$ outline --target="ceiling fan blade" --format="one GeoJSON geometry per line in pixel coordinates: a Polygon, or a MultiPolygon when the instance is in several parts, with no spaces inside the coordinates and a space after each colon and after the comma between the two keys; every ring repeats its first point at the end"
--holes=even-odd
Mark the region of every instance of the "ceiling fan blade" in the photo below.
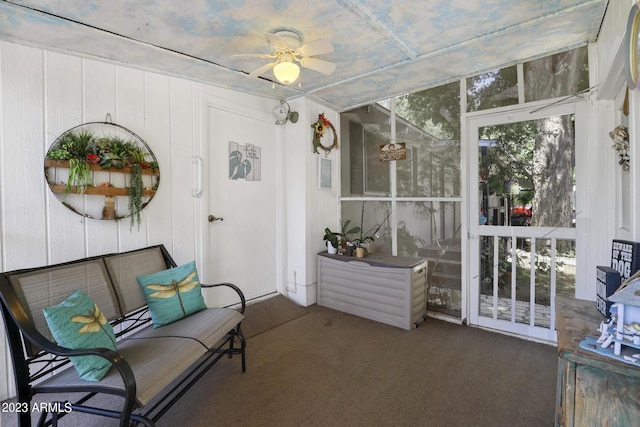
{"type": "Polygon", "coordinates": [[[288,46],[286,40],[282,37],[275,34],[266,33],[265,35],[267,39],[272,46],[275,50],[287,50],[288,46]]]}
{"type": "Polygon", "coordinates": [[[256,58],[269,59],[276,58],[276,56],[275,55],[267,54],[235,54],[231,56],[233,57],[246,58],[256,58]]]}
{"type": "Polygon", "coordinates": [[[304,67],[328,75],[334,72],[336,65],[335,63],[317,58],[310,57],[312,58],[302,58],[299,63],[304,67]]]}
{"type": "Polygon", "coordinates": [[[247,76],[251,77],[257,77],[259,76],[268,70],[272,69],[276,64],[278,62],[272,62],[274,63],[270,63],[266,64],[252,72],[247,76]]]}
{"type": "Polygon", "coordinates": [[[324,39],[322,40],[318,40],[301,45],[297,50],[297,53],[301,55],[306,57],[325,54],[335,51],[332,45],[328,40],[324,39]]]}

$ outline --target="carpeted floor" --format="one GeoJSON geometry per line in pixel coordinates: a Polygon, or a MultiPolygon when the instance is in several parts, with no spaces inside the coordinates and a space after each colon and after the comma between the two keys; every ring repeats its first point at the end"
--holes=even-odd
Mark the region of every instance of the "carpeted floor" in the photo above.
{"type": "MultiPolygon", "coordinates": [[[[159,426],[415,426],[553,426],[557,355],[554,347],[429,318],[418,329],[407,331],[318,306],[301,308],[282,297],[275,297],[248,307],[244,329],[249,336],[247,351],[247,372],[242,374],[238,358],[224,359],[208,373],[158,422],[159,426]]],[[[81,418],[74,414],[62,420],[61,426],[116,426],[113,420],[81,418]]]]}
{"type": "Polygon", "coordinates": [[[307,314],[307,309],[295,304],[282,295],[278,294],[267,299],[254,303],[249,303],[245,310],[245,319],[242,324],[242,330],[246,339],[260,334],[303,315],[307,314]]]}

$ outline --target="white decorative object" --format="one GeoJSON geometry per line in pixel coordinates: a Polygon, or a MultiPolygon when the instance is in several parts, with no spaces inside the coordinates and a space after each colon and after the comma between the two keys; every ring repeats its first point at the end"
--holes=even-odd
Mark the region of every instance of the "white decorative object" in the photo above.
{"type": "Polygon", "coordinates": [[[318,185],[320,189],[332,189],[332,161],[331,159],[319,157],[318,160],[318,185]]]}
{"type": "Polygon", "coordinates": [[[247,181],[261,181],[261,148],[253,144],[248,144],[242,145],[235,142],[229,142],[229,178],[233,180],[244,179],[247,181]]]}

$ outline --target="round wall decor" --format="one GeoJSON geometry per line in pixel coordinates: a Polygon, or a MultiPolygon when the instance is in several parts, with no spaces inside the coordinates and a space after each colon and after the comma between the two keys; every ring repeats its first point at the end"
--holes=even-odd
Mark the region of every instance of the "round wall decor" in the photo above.
{"type": "Polygon", "coordinates": [[[117,220],[131,216],[131,228],[136,222],[140,225],[140,211],[149,203],[156,193],[159,183],[160,173],[157,160],[147,144],[136,134],[127,128],[111,122],[109,115],[106,122],[88,122],[74,127],[61,134],[51,145],[46,154],[44,166],[47,184],[54,195],[62,204],[74,212],[84,217],[103,220],[117,220]]]}
{"type": "Polygon", "coordinates": [[[633,90],[637,88],[638,84],[638,79],[640,72],[640,2],[633,5],[628,16],[627,27],[625,37],[625,45],[627,49],[626,62],[626,70],[628,86],[633,90]]]}
{"type": "Polygon", "coordinates": [[[325,155],[328,155],[333,148],[338,148],[338,140],[336,131],[334,127],[330,121],[324,117],[324,113],[318,115],[318,120],[310,126],[314,129],[313,144],[313,153],[319,154],[318,148],[319,148],[325,151],[325,155]],[[322,144],[322,139],[326,134],[327,129],[331,132],[332,136],[332,145],[326,145],[322,144]]]}

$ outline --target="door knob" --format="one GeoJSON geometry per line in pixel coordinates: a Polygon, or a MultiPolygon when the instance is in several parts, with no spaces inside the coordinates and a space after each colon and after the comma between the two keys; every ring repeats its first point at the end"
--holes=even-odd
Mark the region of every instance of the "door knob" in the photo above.
{"type": "Polygon", "coordinates": [[[223,221],[223,218],[216,217],[213,215],[209,215],[208,218],[208,222],[213,222],[218,220],[223,221]]]}

